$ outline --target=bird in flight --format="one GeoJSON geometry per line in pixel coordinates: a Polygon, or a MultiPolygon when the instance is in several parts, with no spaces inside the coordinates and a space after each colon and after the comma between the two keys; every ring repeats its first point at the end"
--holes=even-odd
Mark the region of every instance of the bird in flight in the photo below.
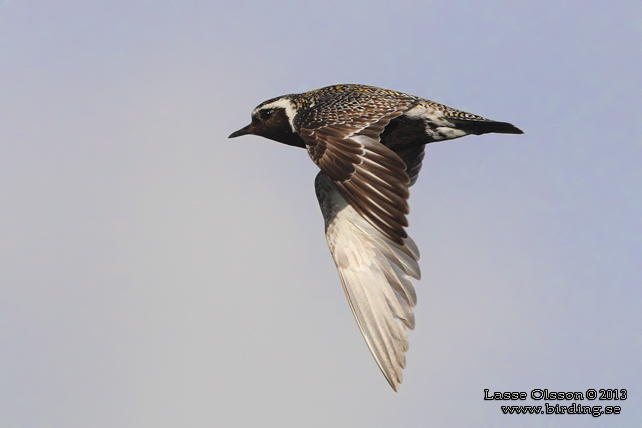
{"type": "Polygon", "coordinates": [[[352,311],[363,336],[378,365],[392,388],[397,391],[401,382],[408,342],[406,328],[413,329],[415,324],[413,309],[417,301],[412,279],[420,279],[418,247],[406,233],[409,189],[416,181],[421,168],[426,144],[476,134],[496,133],[519,134],[524,133],[510,123],[494,121],[412,95],[365,85],[342,84],[330,86],[300,94],[290,94],[264,101],[253,110],[251,124],[231,134],[229,138],[252,134],[293,146],[304,148],[320,170],[315,180],[315,189],[325,223],[326,238],[352,311]]]}

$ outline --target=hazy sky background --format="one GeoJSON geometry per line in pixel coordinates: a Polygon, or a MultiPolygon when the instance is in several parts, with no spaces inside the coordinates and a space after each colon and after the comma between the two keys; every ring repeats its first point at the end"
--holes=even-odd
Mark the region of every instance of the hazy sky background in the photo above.
{"type": "Polygon", "coordinates": [[[0,428],[250,427],[625,427],[642,425],[642,18],[640,1],[474,1],[321,2],[17,1],[0,2],[0,428]],[[248,123],[251,110],[264,99],[336,83],[364,83],[404,91],[520,127],[527,134],[472,137],[428,146],[419,182],[412,190],[410,232],[422,251],[423,278],[417,285],[419,299],[401,391],[395,395],[379,371],[358,331],[327,248],[312,182],[317,170],[304,151],[255,137],[228,140],[227,135],[248,123]],[[484,387],[494,391],[585,391],[589,388],[627,388],[630,398],[620,402],[583,401],[584,405],[621,405],[621,415],[502,415],[499,404],[482,400],[484,387]]]}

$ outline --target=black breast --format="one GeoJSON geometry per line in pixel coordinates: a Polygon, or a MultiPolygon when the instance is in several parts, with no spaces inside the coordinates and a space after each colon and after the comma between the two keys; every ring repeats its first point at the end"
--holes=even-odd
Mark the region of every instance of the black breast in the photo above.
{"type": "Polygon", "coordinates": [[[382,143],[391,149],[396,152],[410,148],[420,146],[428,143],[432,141],[425,131],[425,122],[421,120],[408,118],[402,115],[392,120],[386,127],[380,137],[382,143]]]}

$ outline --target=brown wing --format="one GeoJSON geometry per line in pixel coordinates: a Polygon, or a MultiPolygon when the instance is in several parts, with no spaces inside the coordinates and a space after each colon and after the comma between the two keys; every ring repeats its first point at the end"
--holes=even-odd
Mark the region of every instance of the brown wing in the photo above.
{"type": "Polygon", "coordinates": [[[314,106],[298,114],[294,122],[295,128],[306,144],[310,157],[331,180],[339,192],[354,209],[394,242],[402,244],[407,235],[404,229],[407,225],[406,215],[409,211],[407,201],[409,194],[407,187],[410,181],[405,164],[394,152],[380,143],[379,137],[388,123],[408,109],[414,100],[397,97],[376,97],[356,91],[326,95],[314,106]]]}
{"type": "Polygon", "coordinates": [[[348,301],[364,338],[377,363],[393,389],[397,391],[402,379],[402,371],[406,363],[405,353],[408,349],[408,338],[405,329],[413,329],[415,322],[413,311],[417,297],[411,280],[420,278],[419,251],[409,236],[402,245],[392,241],[357,212],[352,205],[348,204],[324,172],[320,172],[315,179],[315,188],[325,223],[326,237],[330,251],[337,267],[348,301]]]}
{"type": "Polygon", "coordinates": [[[425,143],[424,145],[414,147],[396,152],[396,153],[402,160],[406,165],[406,171],[409,176],[410,181],[407,187],[410,187],[415,184],[418,178],[419,173],[421,169],[424,156],[425,143]]]}

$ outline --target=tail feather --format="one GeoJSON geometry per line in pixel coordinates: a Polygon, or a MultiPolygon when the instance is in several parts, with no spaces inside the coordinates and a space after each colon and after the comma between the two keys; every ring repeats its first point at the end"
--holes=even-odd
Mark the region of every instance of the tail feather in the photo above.
{"type": "Polygon", "coordinates": [[[456,127],[465,131],[470,134],[474,134],[479,135],[489,133],[521,134],[525,133],[524,132],[510,123],[493,121],[476,121],[470,120],[449,118],[448,120],[457,126],[456,127]]]}

